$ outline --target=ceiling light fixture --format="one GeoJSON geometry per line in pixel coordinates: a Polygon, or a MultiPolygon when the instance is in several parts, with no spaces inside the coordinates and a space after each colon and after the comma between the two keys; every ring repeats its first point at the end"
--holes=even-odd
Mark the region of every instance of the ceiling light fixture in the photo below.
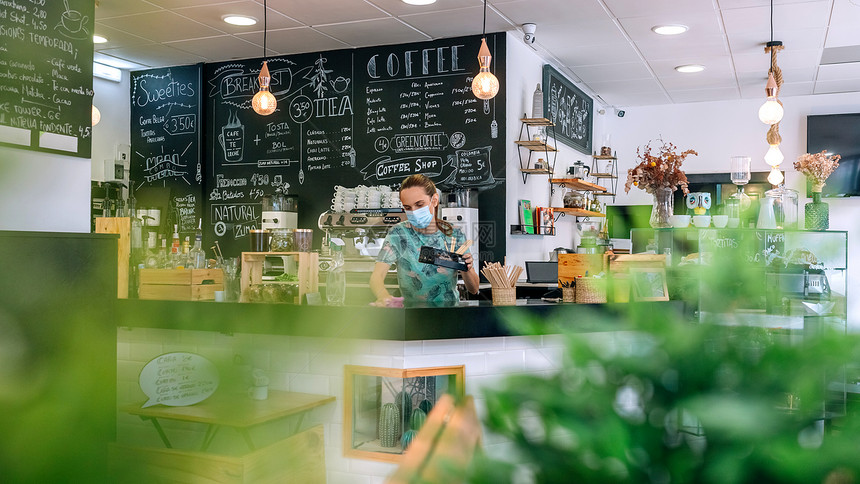
{"type": "Polygon", "coordinates": [[[783,83],[782,71],[777,64],[777,53],[784,48],[782,42],[773,40],[773,0],[770,0],[770,28],[771,40],[766,44],[765,52],[770,54],[770,67],[768,73],[768,80],[765,88],[767,99],[758,112],[759,119],[764,123],[770,125],[766,138],[769,148],[764,159],[772,168],[767,180],[773,185],[779,185],[784,181],[784,177],[779,170],[779,166],[785,158],[779,149],[782,140],[779,130],[779,124],[784,115],[784,110],[781,102],[778,98],[779,91],[783,83]]]}
{"type": "Polygon", "coordinates": [[[100,122],[101,116],[99,109],[93,104],[92,106],[91,121],[91,126],[95,126],[100,122]]]}
{"type": "Polygon", "coordinates": [[[105,37],[100,35],[94,34],[93,37],[93,42],[94,44],[98,44],[107,43],[108,39],[105,37]]]}
{"type": "Polygon", "coordinates": [[[681,65],[674,68],[677,72],[682,73],[695,73],[702,72],[705,68],[705,66],[697,64],[692,64],[688,65],[681,65]]]}
{"type": "Polygon", "coordinates": [[[277,101],[274,95],[269,91],[271,77],[267,65],[266,57],[267,51],[266,47],[267,35],[267,2],[264,0],[264,25],[263,56],[264,60],[259,75],[259,90],[254,96],[252,100],[252,107],[255,112],[261,115],[269,115],[275,112],[277,105],[277,101]]]}
{"type": "Polygon", "coordinates": [[[487,100],[497,96],[499,89],[499,82],[495,75],[490,72],[490,68],[492,56],[486,43],[486,16],[487,0],[484,0],[483,23],[481,45],[478,55],[480,70],[478,74],[473,78],[472,85],[472,91],[475,96],[480,99],[487,100]]]}
{"type": "Polygon", "coordinates": [[[436,0],[402,0],[404,4],[405,3],[411,5],[428,5],[432,4],[436,2],[436,0]]]}
{"type": "Polygon", "coordinates": [[[249,16],[241,15],[230,14],[222,16],[222,20],[227,23],[232,25],[241,26],[248,26],[255,25],[258,21],[254,18],[249,16]]]}
{"type": "Polygon", "coordinates": [[[669,36],[682,34],[688,30],[688,26],[677,24],[673,24],[669,25],[660,25],[652,27],[651,30],[655,33],[661,35],[665,35],[669,36]]]}

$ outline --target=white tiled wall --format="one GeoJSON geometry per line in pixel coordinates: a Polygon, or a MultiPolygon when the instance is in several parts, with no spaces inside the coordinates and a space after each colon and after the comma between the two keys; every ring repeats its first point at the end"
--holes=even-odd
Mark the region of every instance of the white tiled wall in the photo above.
{"type": "MultiPolygon", "coordinates": [[[[229,335],[199,331],[120,328],[117,335],[118,365],[117,398],[119,405],[146,400],[137,383],[139,372],[150,359],[167,352],[194,352],[209,358],[221,370],[223,385],[231,384],[230,375],[238,375],[233,359],[239,355],[248,365],[265,370],[270,378],[270,389],[332,395],[336,397],[336,403],[313,410],[303,424],[308,426],[322,423],[325,430],[328,483],[379,483],[394,470],[395,465],[359,459],[344,458],[342,451],[343,413],[343,369],[347,364],[396,368],[414,368],[465,365],[466,392],[475,397],[480,419],[485,415],[483,389],[499,384],[507,374],[523,372],[541,374],[558,369],[562,361],[562,338],[552,336],[457,339],[408,342],[250,335],[246,334],[229,335]]],[[[120,442],[161,447],[161,442],[151,425],[127,414],[119,414],[117,435],[120,442]]],[[[202,439],[202,426],[166,421],[161,424],[178,445],[198,447],[202,439]]],[[[509,456],[509,442],[485,432],[483,441],[487,453],[496,457],[509,456]]]]}

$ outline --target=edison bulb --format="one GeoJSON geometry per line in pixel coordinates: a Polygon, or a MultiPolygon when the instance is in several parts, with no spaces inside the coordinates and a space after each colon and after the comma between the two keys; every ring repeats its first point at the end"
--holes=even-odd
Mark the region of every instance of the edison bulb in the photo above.
{"type": "Polygon", "coordinates": [[[486,100],[494,97],[498,94],[500,86],[498,79],[491,72],[482,70],[473,80],[472,85],[472,92],[477,98],[486,100]]]}
{"type": "Polygon", "coordinates": [[[782,172],[777,168],[773,167],[770,173],[767,178],[767,181],[773,185],[778,185],[782,183],[784,179],[782,172]]]}
{"type": "Polygon", "coordinates": [[[772,125],[780,122],[784,115],[784,110],[775,97],[768,97],[767,101],[760,107],[758,115],[760,120],[767,125],[772,125]]]}
{"type": "Polygon", "coordinates": [[[97,125],[100,122],[101,116],[99,109],[94,105],[92,105],[91,124],[93,126],[97,125]]]}
{"type": "Polygon", "coordinates": [[[779,149],[778,145],[771,145],[764,157],[764,159],[769,166],[775,167],[781,164],[784,160],[784,156],[779,149]]]}
{"type": "Polygon", "coordinates": [[[255,112],[261,115],[269,115],[275,112],[277,105],[277,101],[274,95],[267,89],[262,89],[255,94],[252,100],[252,107],[255,112]]]}

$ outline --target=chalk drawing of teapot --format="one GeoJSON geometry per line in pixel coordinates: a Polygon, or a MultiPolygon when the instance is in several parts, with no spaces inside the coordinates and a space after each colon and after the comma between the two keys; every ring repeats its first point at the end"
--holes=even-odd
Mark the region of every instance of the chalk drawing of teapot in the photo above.
{"type": "Polygon", "coordinates": [[[342,76],[340,76],[329,82],[336,93],[341,93],[345,92],[348,88],[351,79],[345,78],[342,76]]]}

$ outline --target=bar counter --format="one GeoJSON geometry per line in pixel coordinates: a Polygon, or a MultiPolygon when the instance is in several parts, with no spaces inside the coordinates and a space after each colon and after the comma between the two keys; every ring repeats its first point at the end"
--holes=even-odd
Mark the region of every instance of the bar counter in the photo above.
{"type": "Polygon", "coordinates": [[[510,327],[508,321],[518,317],[527,317],[538,322],[541,333],[551,334],[559,332],[553,323],[562,320],[566,330],[579,332],[623,331],[630,315],[652,314],[680,315],[685,305],[678,301],[619,304],[567,304],[548,302],[537,299],[518,299],[516,306],[493,306],[490,301],[465,301],[454,307],[428,307],[382,308],[370,306],[317,306],[259,303],[194,302],[123,300],[117,301],[117,327],[173,329],[238,333],[317,337],[356,338],[398,341],[410,341],[463,338],[479,338],[526,335],[510,327]]]}

